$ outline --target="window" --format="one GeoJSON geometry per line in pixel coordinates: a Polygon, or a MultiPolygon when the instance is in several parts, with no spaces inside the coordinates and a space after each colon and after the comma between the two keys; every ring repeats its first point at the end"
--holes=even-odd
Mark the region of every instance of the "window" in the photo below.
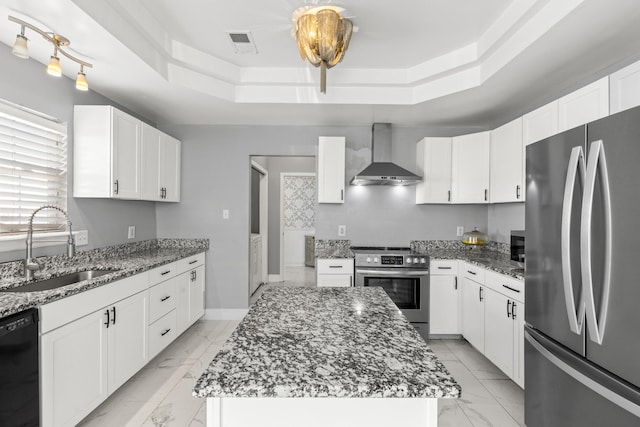
{"type": "MultiPolygon", "coordinates": [[[[55,205],[66,210],[67,200],[67,125],[29,110],[4,102],[0,102],[0,234],[18,233],[27,231],[28,221],[34,210],[44,205],[55,205]]],[[[34,229],[42,231],[60,230],[65,228],[65,220],[63,215],[53,210],[44,210],[34,218],[34,229]]]]}

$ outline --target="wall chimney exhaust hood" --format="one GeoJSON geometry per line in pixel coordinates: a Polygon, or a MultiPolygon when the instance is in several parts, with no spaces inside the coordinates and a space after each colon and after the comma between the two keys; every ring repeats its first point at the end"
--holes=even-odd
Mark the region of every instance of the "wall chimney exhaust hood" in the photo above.
{"type": "Polygon", "coordinates": [[[420,182],[423,178],[391,162],[391,123],[374,123],[372,127],[372,139],[371,143],[372,159],[372,163],[351,179],[351,185],[414,185],[420,182]]]}

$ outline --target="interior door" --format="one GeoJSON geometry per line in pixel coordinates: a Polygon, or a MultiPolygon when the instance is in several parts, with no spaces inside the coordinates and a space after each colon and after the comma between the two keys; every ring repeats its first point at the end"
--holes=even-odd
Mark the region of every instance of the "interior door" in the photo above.
{"type": "MultiPolygon", "coordinates": [[[[609,296],[609,307],[605,320],[603,292],[605,253],[604,244],[597,240],[592,241],[593,280],[597,315],[601,326],[605,321],[602,346],[587,338],[587,356],[598,365],[640,387],[640,328],[640,313],[639,304],[640,298],[639,273],[637,263],[640,258],[640,246],[637,241],[640,212],[640,201],[638,185],[640,178],[638,167],[640,163],[640,109],[636,108],[600,120],[588,125],[588,143],[602,139],[608,173],[611,207],[611,286],[609,296]]],[[[603,176],[600,169],[594,199],[594,211],[593,222],[590,232],[601,239],[606,239],[601,230],[605,220],[598,214],[603,211],[603,176]]],[[[589,156],[595,154],[590,151],[589,156]]]]}
{"type": "MultiPolygon", "coordinates": [[[[527,176],[525,217],[526,229],[525,245],[526,249],[526,291],[525,321],[534,328],[580,354],[584,354],[584,328],[579,335],[570,330],[569,316],[565,297],[562,261],[562,225],[565,188],[571,153],[574,147],[584,147],[585,132],[586,128],[582,126],[527,146],[526,161],[527,176]]],[[[569,197],[571,202],[569,256],[574,302],[578,307],[582,282],[580,270],[580,213],[582,200],[583,182],[577,172],[573,194],[569,197]]]]}

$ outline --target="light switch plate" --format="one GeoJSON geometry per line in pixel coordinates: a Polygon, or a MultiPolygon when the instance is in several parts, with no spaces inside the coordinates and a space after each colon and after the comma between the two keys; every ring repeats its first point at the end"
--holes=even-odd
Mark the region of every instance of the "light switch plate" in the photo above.
{"type": "Polygon", "coordinates": [[[346,225],[339,225],[338,228],[338,236],[342,236],[340,237],[346,236],[346,225]]]}
{"type": "Polygon", "coordinates": [[[222,214],[223,219],[229,219],[229,210],[227,209],[223,209],[222,214]]]}
{"type": "Polygon", "coordinates": [[[464,233],[464,227],[462,226],[457,226],[456,236],[461,237],[464,233]]]}
{"type": "Polygon", "coordinates": [[[129,226],[128,229],[128,239],[132,239],[135,238],[135,226],[129,226]]]}

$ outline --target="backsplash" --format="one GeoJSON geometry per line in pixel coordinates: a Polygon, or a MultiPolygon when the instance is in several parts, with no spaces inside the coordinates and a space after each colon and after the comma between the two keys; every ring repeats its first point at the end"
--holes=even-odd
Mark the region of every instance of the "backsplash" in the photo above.
{"type": "MultiPolygon", "coordinates": [[[[424,253],[428,253],[437,250],[442,250],[457,251],[464,253],[472,250],[472,247],[463,243],[459,240],[414,240],[410,242],[410,248],[413,252],[424,253]]],[[[510,254],[510,245],[505,243],[495,242],[491,241],[484,246],[480,247],[480,250],[497,252],[503,254],[510,254]]]]}
{"type": "Polygon", "coordinates": [[[353,254],[350,249],[351,244],[351,240],[323,240],[315,239],[315,254],[316,258],[352,258],[353,254]]]}

